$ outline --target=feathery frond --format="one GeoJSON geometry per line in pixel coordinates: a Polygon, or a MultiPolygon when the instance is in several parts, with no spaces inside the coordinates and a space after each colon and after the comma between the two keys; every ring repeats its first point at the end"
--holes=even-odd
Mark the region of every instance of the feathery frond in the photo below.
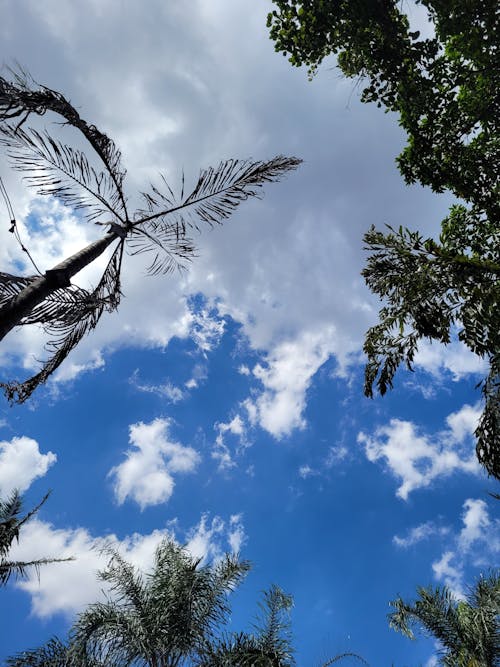
{"type": "Polygon", "coordinates": [[[0,586],[6,585],[11,577],[25,577],[28,570],[33,569],[39,574],[39,568],[44,565],[56,562],[64,562],[74,559],[70,558],[59,559],[55,558],[43,558],[25,562],[8,560],[7,556],[14,540],[19,540],[20,528],[36,514],[49,497],[50,492],[45,495],[40,502],[23,517],[20,516],[22,509],[22,497],[18,490],[14,490],[8,498],[4,499],[0,498],[0,586]]]}
{"type": "Polygon", "coordinates": [[[16,276],[11,274],[0,272],[0,307],[11,300],[12,298],[16,296],[24,289],[37,279],[37,276],[30,276],[26,277],[16,276]]]}
{"type": "MultiPolygon", "coordinates": [[[[82,211],[87,220],[109,227],[107,235],[43,274],[35,278],[24,278],[0,272],[0,340],[18,325],[39,324],[54,338],[47,344],[52,355],[34,376],[23,382],[11,381],[0,384],[10,402],[22,403],[55,371],[81,339],[95,327],[103,312],[116,309],[120,300],[119,274],[125,243],[132,255],[146,253],[152,258],[148,270],[150,274],[169,273],[176,269],[183,270],[195,255],[195,244],[187,232],[206,224],[211,226],[222,223],[246,198],[259,196],[264,183],[277,181],[285,173],[298,167],[301,159],[278,156],[268,161],[228,160],[201,172],[197,184],[189,195],[184,196],[184,182],[178,200],[164,178],[162,187],[151,186],[151,191],[143,194],[145,207],[130,218],[123,188],[125,173],[121,165],[121,154],[109,137],[81,118],[71,103],[61,94],[37,83],[24,71],[17,70],[10,81],[0,76],[0,144],[5,147],[15,169],[25,174],[26,181],[41,195],[54,196],[73,209],[82,211]],[[49,111],[63,118],[66,124],[81,132],[102,162],[102,169],[96,168],[85,153],[56,139],[46,131],[22,127],[32,113],[41,117],[49,111]],[[119,240],[119,244],[97,288],[92,293],[72,285],[71,280],[78,272],[97,258],[113,240],[119,240]]],[[[14,216],[8,197],[4,192],[10,216],[14,216]]]]}
{"type": "Polygon", "coordinates": [[[44,646],[34,649],[20,652],[15,656],[6,659],[6,667],[69,667],[68,658],[68,647],[55,636],[47,642],[44,646]]]}
{"type": "Polygon", "coordinates": [[[110,174],[105,171],[98,171],[90,164],[86,155],[81,151],[65,144],[52,137],[47,131],[40,132],[32,128],[25,130],[8,125],[0,126],[0,144],[6,147],[6,153],[16,171],[22,172],[29,186],[35,188],[37,195],[51,195],[57,197],[66,205],[76,210],[82,210],[86,218],[91,222],[96,221],[105,214],[122,220],[120,208],[120,195],[110,174]]]}
{"type": "MultiPolygon", "coordinates": [[[[81,299],[72,299],[73,291],[72,287],[59,291],[67,297],[65,302],[70,308],[64,310],[64,300],[55,301],[53,295],[40,305],[33,313],[35,321],[43,323],[47,331],[57,337],[47,344],[53,355],[36,375],[21,383],[15,381],[7,383],[0,383],[9,401],[24,402],[40,384],[44,383],[47,379],[60,365],[72,350],[88,332],[95,328],[102,315],[106,311],[111,312],[117,308],[120,301],[120,273],[123,250],[123,243],[120,243],[113,253],[98,285],[94,290],[81,299]],[[57,314],[58,319],[49,319],[46,315],[51,312],[57,314]]],[[[81,290],[79,294],[85,292],[81,290]]]]}
{"type": "Polygon", "coordinates": [[[67,101],[63,95],[47,87],[37,84],[28,73],[19,68],[16,72],[11,70],[12,82],[0,76],[0,124],[15,118],[20,119],[17,125],[18,130],[23,125],[31,114],[42,115],[49,111],[59,115],[69,124],[81,132],[98,155],[114,184],[120,203],[121,214],[124,219],[128,219],[126,201],[123,191],[123,184],[126,172],[121,165],[121,154],[112,140],[105,134],[99,131],[96,126],[83,120],[71,103],[67,101]]]}
{"type": "Polygon", "coordinates": [[[220,224],[232,214],[239,204],[251,197],[259,197],[261,188],[265,183],[278,181],[285,173],[297,168],[301,162],[298,158],[278,156],[268,161],[258,161],[230,159],[220,163],[217,168],[211,167],[201,172],[197,184],[190,194],[176,198],[171,188],[163,177],[164,192],[155,186],[151,186],[151,191],[142,195],[147,207],[137,212],[131,229],[142,232],[131,236],[129,242],[133,254],[145,252],[155,252],[154,260],[148,269],[152,273],[168,272],[173,269],[172,258],[180,254],[181,259],[193,253],[192,241],[186,235],[188,229],[199,229],[201,224],[215,225],[220,224]]]}
{"type": "Polygon", "coordinates": [[[399,598],[390,604],[396,609],[389,616],[389,623],[392,628],[401,632],[411,639],[415,639],[412,627],[420,627],[440,641],[442,648],[439,662],[447,667],[457,665],[474,665],[478,667],[500,667],[500,576],[497,571],[486,578],[480,577],[475,588],[469,592],[466,600],[458,600],[447,587],[427,588],[419,588],[416,603],[408,604],[399,598]]]}

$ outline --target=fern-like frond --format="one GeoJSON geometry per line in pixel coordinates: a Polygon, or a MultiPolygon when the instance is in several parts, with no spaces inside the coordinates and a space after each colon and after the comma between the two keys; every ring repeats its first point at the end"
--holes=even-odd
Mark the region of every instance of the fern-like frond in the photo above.
{"type": "Polygon", "coordinates": [[[71,557],[65,558],[46,558],[23,562],[24,561],[18,561],[0,560],[0,586],[5,585],[11,577],[25,578],[29,570],[34,569],[38,577],[39,575],[39,570],[41,566],[53,563],[60,563],[75,560],[71,557]]]}
{"type": "Polygon", "coordinates": [[[120,203],[120,194],[110,174],[104,171],[98,171],[92,166],[84,153],[55,139],[47,131],[41,132],[31,128],[26,131],[7,124],[0,127],[0,144],[6,147],[7,156],[12,162],[14,169],[25,174],[24,179],[40,195],[51,195],[60,199],[63,203],[76,210],[82,210],[86,219],[92,222],[97,220],[106,214],[121,219],[120,203]]]}
{"type": "Polygon", "coordinates": [[[184,186],[178,200],[164,178],[163,181],[164,190],[152,185],[150,193],[143,193],[143,198],[147,207],[138,211],[132,224],[133,229],[144,233],[132,235],[130,243],[134,252],[155,252],[155,257],[149,269],[154,273],[171,270],[172,266],[172,258],[181,257],[191,253],[191,240],[186,237],[186,229],[199,229],[201,224],[215,225],[220,224],[232,214],[239,204],[251,197],[260,197],[262,187],[265,183],[278,181],[285,173],[298,167],[302,160],[294,157],[278,156],[268,161],[256,161],[231,159],[220,163],[217,168],[211,167],[201,172],[197,184],[190,194],[184,196],[184,186]],[[159,247],[166,248],[165,259],[160,254],[159,247]]]}
{"type": "Polygon", "coordinates": [[[6,659],[6,667],[68,667],[68,647],[62,642],[58,638],[54,637],[41,647],[34,649],[23,651],[12,657],[6,659]]]}
{"type": "MultiPolygon", "coordinates": [[[[44,383],[66,358],[71,351],[85,335],[95,328],[104,311],[111,312],[118,307],[121,295],[120,288],[120,272],[123,253],[123,243],[120,243],[113,253],[98,285],[86,298],[83,302],[76,300],[74,304],[74,309],[69,311],[63,319],[45,322],[44,328],[50,333],[55,334],[56,338],[48,343],[48,347],[54,354],[44,365],[40,372],[22,383],[16,382],[0,383],[1,387],[10,402],[23,403],[39,385],[44,383]]],[[[43,311],[44,303],[39,307],[43,311]]]]}
{"type": "Polygon", "coordinates": [[[195,255],[196,250],[193,241],[185,235],[185,229],[180,228],[178,224],[163,224],[149,231],[145,228],[136,227],[131,230],[131,234],[128,238],[128,245],[130,254],[135,255],[147,252],[154,256],[147,270],[149,274],[155,275],[161,273],[167,274],[177,270],[184,271],[195,255]]]}
{"type": "Polygon", "coordinates": [[[111,139],[105,134],[99,131],[95,125],[87,123],[78,113],[71,103],[60,93],[45,86],[40,86],[25,72],[20,69],[12,72],[12,81],[0,76],[0,125],[13,119],[20,119],[16,126],[18,130],[32,113],[42,115],[49,111],[59,115],[70,125],[76,128],[82,133],[98,155],[114,184],[119,201],[122,218],[128,219],[126,201],[123,191],[123,183],[126,171],[121,167],[121,153],[111,139]]]}
{"type": "Polygon", "coordinates": [[[9,301],[32,283],[33,281],[37,279],[37,276],[22,277],[6,273],[0,272],[0,307],[9,301]]]}

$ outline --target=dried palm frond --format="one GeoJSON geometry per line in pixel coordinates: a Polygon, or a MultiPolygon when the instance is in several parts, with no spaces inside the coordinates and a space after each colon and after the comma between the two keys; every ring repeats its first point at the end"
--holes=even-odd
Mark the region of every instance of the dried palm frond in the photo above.
{"type": "MultiPolygon", "coordinates": [[[[61,303],[57,304],[58,319],[44,322],[44,328],[51,334],[56,334],[55,338],[49,342],[47,347],[53,352],[53,356],[45,362],[40,372],[23,382],[12,381],[7,383],[0,383],[9,401],[22,403],[28,399],[38,385],[45,383],[49,376],[55,371],[84,336],[95,328],[102,315],[106,311],[111,312],[118,307],[121,295],[120,286],[120,273],[123,254],[123,243],[120,243],[113,253],[98,285],[92,292],[86,292],[85,300],[74,300],[66,313],[60,308],[61,303]]],[[[40,310],[47,312],[54,308],[54,304],[49,301],[41,303],[40,310]]],[[[63,291],[70,293],[71,288],[63,291]]]]}
{"type": "Polygon", "coordinates": [[[128,242],[133,254],[148,252],[155,252],[155,257],[148,270],[153,274],[170,271],[173,267],[172,258],[179,254],[182,259],[191,256],[194,248],[191,241],[186,235],[188,229],[199,230],[201,222],[210,226],[220,224],[231,215],[240,203],[251,197],[259,197],[261,188],[265,183],[278,181],[283,174],[298,167],[302,160],[292,157],[278,156],[268,161],[256,161],[231,159],[221,162],[216,169],[211,167],[201,172],[197,184],[190,194],[184,197],[184,182],[180,197],[176,198],[168,183],[163,177],[164,192],[152,184],[150,192],[142,194],[147,208],[137,211],[132,227],[133,233],[128,242]],[[172,246],[176,252],[171,251],[172,246]]]}
{"type": "Polygon", "coordinates": [[[8,302],[23,290],[30,285],[33,281],[37,279],[37,276],[30,276],[26,277],[16,276],[11,274],[0,272],[0,306],[8,302]]]}
{"type": "Polygon", "coordinates": [[[39,195],[51,195],[57,197],[66,205],[76,210],[82,210],[86,218],[91,222],[98,220],[104,213],[116,217],[120,211],[120,194],[110,174],[105,171],[97,171],[90,163],[86,155],[81,151],[58,141],[46,132],[40,132],[32,128],[25,130],[8,125],[0,126],[0,144],[7,148],[6,153],[13,165],[14,169],[25,174],[24,178],[30,187],[34,188],[39,195]]]}
{"type": "MultiPolygon", "coordinates": [[[[36,83],[20,69],[10,81],[0,76],[0,141],[17,170],[25,174],[26,181],[41,195],[54,196],[73,209],[82,210],[86,220],[109,227],[106,235],[39,276],[25,278],[0,272],[0,340],[17,325],[40,324],[53,338],[47,345],[52,354],[39,373],[24,382],[0,383],[10,401],[23,403],[39,384],[44,383],[82,338],[96,326],[103,312],[116,309],[120,299],[120,272],[124,245],[128,244],[131,254],[149,253],[153,257],[147,272],[154,274],[184,269],[195,254],[195,245],[188,232],[206,224],[213,226],[222,222],[247,198],[260,196],[262,184],[279,180],[282,175],[298,166],[302,160],[278,156],[269,161],[227,160],[201,172],[197,184],[188,195],[184,196],[184,181],[178,199],[164,178],[162,187],[152,186],[150,192],[142,194],[146,206],[130,218],[123,188],[125,173],[121,165],[121,154],[109,137],[82,119],[74,107],[59,93],[36,83]],[[58,114],[64,121],[82,133],[96,153],[102,164],[100,169],[95,167],[84,152],[61,142],[45,131],[22,127],[31,114],[43,115],[47,112],[58,114]],[[72,277],[98,257],[115,239],[119,242],[96,289],[90,292],[71,284],[72,277]]],[[[12,219],[12,231],[15,227],[14,215],[7,195],[3,193],[12,219]]],[[[29,252],[17,236],[22,251],[29,252]]]]}
{"type": "Polygon", "coordinates": [[[120,199],[120,206],[126,220],[126,201],[123,191],[123,183],[126,172],[121,165],[121,153],[111,139],[106,135],[80,117],[73,105],[60,93],[35,82],[29,74],[20,68],[11,71],[13,81],[0,77],[0,123],[16,118],[20,118],[17,128],[21,127],[31,114],[44,115],[47,111],[55,113],[64,118],[66,123],[78,129],[85,137],[100,158],[114,183],[120,199]]]}

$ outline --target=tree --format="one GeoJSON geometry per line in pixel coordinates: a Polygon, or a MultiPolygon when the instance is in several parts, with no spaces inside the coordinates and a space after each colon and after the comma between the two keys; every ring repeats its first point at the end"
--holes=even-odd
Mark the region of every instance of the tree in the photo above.
{"type": "Polygon", "coordinates": [[[295,66],[306,64],[312,77],[325,57],[334,53],[344,75],[366,81],[360,98],[399,115],[399,125],[406,131],[408,143],[396,162],[407,184],[418,182],[437,192],[450,191],[460,200],[442,223],[438,241],[403,228],[381,232],[372,227],[365,237],[369,257],[363,274],[370,289],[387,303],[379,312],[379,323],[367,332],[364,349],[368,357],[365,376],[365,393],[372,397],[374,387],[382,394],[391,387],[396,370],[403,362],[410,370],[419,343],[424,339],[447,344],[455,334],[470,350],[489,361],[490,372],[481,384],[485,408],[476,432],[478,458],[490,474],[500,479],[500,355],[499,335],[500,273],[499,179],[500,149],[500,70],[498,63],[500,16],[496,0],[416,0],[426,8],[435,33],[425,38],[412,29],[402,4],[395,0],[273,0],[277,8],[268,15],[268,26],[277,51],[283,52],[295,66]]]}
{"type": "MultiPolygon", "coordinates": [[[[66,644],[55,637],[39,649],[25,651],[7,660],[7,667],[123,667],[140,665],[150,667],[180,667],[185,664],[194,667],[290,667],[295,666],[288,613],[292,605],[292,598],[274,585],[264,596],[260,617],[251,633],[225,633],[224,629],[230,612],[228,594],[236,588],[249,570],[249,563],[227,554],[216,564],[203,565],[186,550],[171,539],[164,539],[157,548],[152,569],[146,576],[142,575],[113,549],[109,549],[110,560],[106,569],[100,573],[100,579],[110,584],[109,598],[104,602],[90,605],[76,620],[71,629],[66,644]]],[[[332,658],[325,666],[348,656],[363,659],[348,653],[332,658]]]]}
{"type": "Polygon", "coordinates": [[[23,577],[30,568],[35,568],[37,572],[41,566],[51,563],[72,560],[72,558],[45,558],[26,562],[20,561],[12,561],[7,557],[14,541],[18,541],[21,528],[26,523],[36,514],[49,497],[49,492],[45,495],[41,502],[25,515],[21,517],[22,507],[22,497],[18,491],[14,491],[10,496],[5,499],[0,499],[0,586],[5,586],[12,576],[23,577]]]}
{"type": "Polygon", "coordinates": [[[480,578],[465,600],[458,599],[446,588],[418,588],[419,597],[415,603],[407,604],[400,598],[390,603],[396,610],[389,615],[390,626],[399,631],[411,639],[415,638],[411,627],[418,626],[438,640],[442,648],[440,663],[447,667],[498,667],[500,663],[500,574],[496,572],[485,578],[480,578]]]}
{"type": "MultiPolygon", "coordinates": [[[[37,374],[23,382],[5,382],[0,384],[11,402],[24,402],[38,386],[46,381],[83,337],[95,327],[104,311],[115,311],[121,299],[120,275],[125,247],[132,254],[149,253],[152,260],[148,270],[152,275],[185,268],[195,253],[195,246],[189,234],[203,224],[212,226],[225,220],[242,201],[258,195],[264,183],[277,181],[281,176],[299,165],[300,159],[280,156],[268,161],[228,160],[202,171],[194,190],[176,197],[163,176],[159,186],[152,185],[149,191],[142,193],[143,207],[133,213],[129,210],[125,189],[125,171],[122,166],[120,152],[111,139],[81,117],[69,101],[60,93],[35,83],[25,73],[17,72],[10,81],[0,76],[0,140],[15,169],[24,173],[26,181],[38,194],[56,197],[71,208],[81,211],[87,222],[108,228],[103,236],[56,266],[34,276],[16,276],[0,272],[0,341],[14,326],[40,324],[52,338],[49,345],[52,355],[37,374]],[[79,149],[64,143],[47,132],[22,126],[32,114],[42,116],[48,112],[55,114],[82,135],[92,152],[93,159],[79,149]],[[96,259],[113,245],[111,256],[98,285],[90,291],[78,287],[70,282],[79,271],[96,259]]],[[[15,216],[4,188],[4,194],[11,217],[11,231],[17,235],[15,216]]]]}

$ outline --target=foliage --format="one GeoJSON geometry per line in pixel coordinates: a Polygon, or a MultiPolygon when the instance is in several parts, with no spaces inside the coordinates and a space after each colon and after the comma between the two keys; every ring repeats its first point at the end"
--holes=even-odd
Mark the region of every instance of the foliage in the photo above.
{"type": "MultiPolygon", "coordinates": [[[[142,575],[113,549],[108,549],[110,560],[105,570],[100,573],[101,580],[110,584],[108,600],[91,605],[75,619],[66,644],[55,637],[39,649],[25,651],[6,660],[9,667],[170,667],[293,667],[295,663],[290,629],[289,612],[293,603],[292,598],[275,585],[265,592],[259,615],[252,632],[226,633],[224,629],[230,613],[228,594],[236,588],[249,570],[249,563],[227,554],[217,563],[204,565],[171,539],[164,539],[157,548],[152,569],[148,574],[142,575]]],[[[344,658],[353,657],[364,662],[359,656],[347,653],[336,656],[325,663],[324,667],[344,658]]]]}
{"type": "MultiPolygon", "coordinates": [[[[259,196],[265,183],[278,181],[282,175],[298,166],[300,159],[278,156],[268,161],[228,160],[202,171],[192,192],[184,192],[184,181],[180,193],[176,196],[162,175],[160,185],[151,185],[148,191],[142,193],[143,206],[135,212],[129,210],[125,188],[126,173],[121,161],[121,153],[110,138],[83,119],[69,101],[60,93],[34,83],[26,73],[17,72],[10,81],[0,76],[0,141],[15,169],[22,172],[27,183],[37,194],[56,197],[71,208],[79,210],[88,222],[106,227],[108,232],[99,240],[42,274],[24,277],[0,273],[0,339],[16,325],[40,324],[52,338],[48,346],[53,355],[36,375],[24,382],[9,382],[1,384],[9,400],[22,403],[54,372],[80,340],[96,326],[103,313],[117,309],[121,298],[120,276],[125,248],[133,255],[147,253],[151,259],[149,274],[156,274],[185,269],[196,252],[192,232],[201,226],[220,224],[247,198],[259,196]],[[64,143],[48,132],[22,126],[32,114],[42,116],[48,112],[53,113],[82,134],[93,157],[79,149],[64,143]],[[105,251],[109,246],[113,246],[111,257],[97,286],[89,291],[71,284],[71,278],[105,251]]],[[[4,192],[8,208],[11,213],[11,232],[17,232],[16,223],[8,197],[4,192]]]]}
{"type": "Polygon", "coordinates": [[[400,597],[390,604],[396,609],[389,616],[390,626],[414,640],[413,626],[418,626],[437,639],[442,647],[440,663],[447,667],[498,667],[500,663],[500,574],[496,572],[485,578],[480,578],[465,600],[458,599],[446,588],[418,588],[419,597],[415,603],[407,604],[400,597]]]}
{"type": "Polygon", "coordinates": [[[49,493],[46,494],[40,503],[23,516],[20,516],[22,512],[22,497],[18,491],[14,491],[7,499],[0,499],[0,586],[5,586],[12,576],[24,577],[29,569],[34,568],[38,573],[40,566],[51,563],[68,561],[73,559],[69,558],[62,559],[50,558],[39,559],[27,562],[9,560],[8,555],[14,541],[18,541],[21,527],[31,519],[39,510],[49,497],[49,493]]]}
{"type": "Polygon", "coordinates": [[[418,182],[438,192],[449,191],[464,202],[453,206],[443,223],[439,241],[423,238],[420,234],[402,228],[384,233],[373,228],[364,236],[369,257],[363,274],[370,289],[387,302],[379,314],[380,322],[367,332],[365,348],[368,357],[364,392],[371,397],[374,385],[382,394],[391,387],[395,372],[402,362],[409,368],[422,338],[447,344],[458,329],[458,337],[470,350],[489,361],[489,375],[481,384],[486,406],[476,433],[478,458],[490,474],[500,479],[500,355],[498,328],[500,259],[499,255],[500,73],[498,62],[500,11],[496,0],[416,0],[426,8],[434,33],[427,38],[412,30],[402,3],[391,0],[273,0],[277,8],[267,18],[276,50],[285,53],[294,66],[308,65],[311,77],[326,56],[336,53],[342,74],[365,81],[361,99],[398,114],[399,123],[407,135],[407,145],[396,161],[407,184],[418,182]]]}

